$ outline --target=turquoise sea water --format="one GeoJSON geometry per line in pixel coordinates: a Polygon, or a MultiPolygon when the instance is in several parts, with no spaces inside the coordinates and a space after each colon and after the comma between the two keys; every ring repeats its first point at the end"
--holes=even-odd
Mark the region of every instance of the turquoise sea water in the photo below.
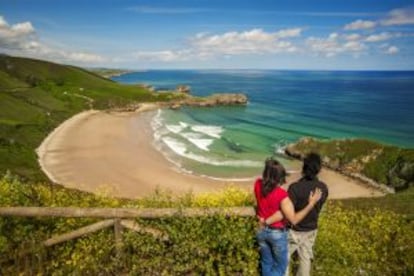
{"type": "MultiPolygon", "coordinates": [[[[152,70],[121,75],[112,79],[124,83],[144,83],[152,85],[157,89],[173,89],[180,84],[191,85],[192,94],[202,96],[220,92],[242,92],[248,95],[249,103],[244,107],[186,108],[177,111],[169,110],[159,111],[152,121],[156,146],[172,161],[185,170],[212,177],[241,179],[260,174],[264,158],[282,152],[284,146],[305,136],[309,136],[324,139],[360,137],[403,147],[414,148],[414,72],[357,72],[242,70],[152,70]]],[[[282,160],[289,169],[298,169],[287,160],[282,160]]]]}

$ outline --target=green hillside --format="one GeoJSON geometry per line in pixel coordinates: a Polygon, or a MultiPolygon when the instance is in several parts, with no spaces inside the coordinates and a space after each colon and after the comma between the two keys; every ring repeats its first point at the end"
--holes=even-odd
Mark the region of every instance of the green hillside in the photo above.
{"type": "Polygon", "coordinates": [[[83,110],[90,109],[104,109],[126,105],[133,102],[150,101],[161,101],[167,99],[168,94],[157,95],[141,87],[134,85],[122,85],[83,69],[77,67],[61,65],[44,61],[0,55],[0,175],[8,170],[27,179],[45,179],[38,166],[34,149],[38,147],[42,140],[54,128],[66,119],[83,110]]]}

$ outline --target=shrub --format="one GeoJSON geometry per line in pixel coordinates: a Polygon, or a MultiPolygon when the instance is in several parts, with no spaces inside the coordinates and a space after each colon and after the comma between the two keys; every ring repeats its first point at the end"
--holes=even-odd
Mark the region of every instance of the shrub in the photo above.
{"type": "MultiPolygon", "coordinates": [[[[127,230],[123,231],[123,255],[117,256],[114,244],[114,234],[112,229],[108,228],[71,241],[55,245],[51,248],[42,248],[41,243],[52,236],[70,231],[97,221],[97,219],[0,217],[0,274],[9,275],[25,274],[85,275],[172,275],[190,274],[225,275],[258,275],[259,256],[255,241],[256,221],[254,217],[241,217],[220,215],[185,218],[178,215],[173,217],[154,219],[136,219],[141,226],[157,229],[168,236],[168,240],[162,240],[148,233],[138,233],[127,230]]],[[[414,231],[413,223],[407,222],[404,216],[392,212],[373,208],[369,210],[347,209],[338,202],[328,202],[321,215],[320,226],[315,248],[316,259],[313,265],[313,275],[411,275],[414,271],[414,242],[412,238],[414,231]]],[[[180,208],[195,206],[252,206],[253,198],[249,192],[231,187],[222,193],[197,196],[188,194],[175,198],[165,191],[157,191],[153,196],[138,200],[121,200],[40,184],[25,184],[9,175],[0,180],[0,206],[54,206],[109,207],[176,207],[180,208]]]]}
{"type": "Polygon", "coordinates": [[[315,255],[316,261],[314,265],[315,275],[408,275],[414,271],[414,262],[410,256],[414,256],[414,241],[409,237],[414,234],[413,224],[407,223],[404,217],[389,211],[382,211],[379,209],[374,209],[370,211],[364,211],[355,209],[351,210],[344,209],[340,204],[330,203],[327,207],[321,219],[315,251],[315,255]]]}

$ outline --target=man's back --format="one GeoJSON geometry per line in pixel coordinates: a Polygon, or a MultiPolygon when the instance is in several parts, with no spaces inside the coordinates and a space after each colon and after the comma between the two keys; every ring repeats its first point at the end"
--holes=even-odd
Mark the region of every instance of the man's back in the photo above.
{"type": "Polygon", "coordinates": [[[322,197],[314,207],[303,220],[294,226],[292,226],[289,232],[289,256],[297,251],[299,259],[299,263],[296,275],[303,276],[309,276],[311,269],[311,262],[313,258],[313,246],[316,240],[319,214],[328,196],[328,189],[325,183],[319,181],[317,176],[322,168],[321,159],[320,155],[316,153],[308,153],[305,157],[303,161],[302,173],[303,177],[298,181],[290,185],[288,192],[290,198],[294,206],[296,211],[303,209],[306,205],[309,199],[309,194],[317,188],[322,189],[322,197]]]}
{"type": "Polygon", "coordinates": [[[309,197],[310,192],[315,190],[316,188],[320,188],[322,191],[322,197],[321,199],[303,220],[291,228],[297,231],[309,231],[317,229],[318,225],[318,221],[319,213],[328,196],[328,189],[326,184],[320,181],[316,178],[311,180],[303,178],[298,181],[290,185],[288,192],[289,196],[293,203],[295,208],[296,212],[302,209],[307,205],[309,197]]]}

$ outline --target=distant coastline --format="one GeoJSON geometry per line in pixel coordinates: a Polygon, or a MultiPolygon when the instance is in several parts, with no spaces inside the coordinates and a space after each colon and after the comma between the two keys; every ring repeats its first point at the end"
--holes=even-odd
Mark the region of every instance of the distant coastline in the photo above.
{"type": "Polygon", "coordinates": [[[96,74],[105,78],[110,79],[113,77],[117,77],[121,76],[125,74],[137,72],[138,71],[133,70],[123,69],[118,69],[100,68],[87,68],[87,70],[92,72],[96,74]]]}

